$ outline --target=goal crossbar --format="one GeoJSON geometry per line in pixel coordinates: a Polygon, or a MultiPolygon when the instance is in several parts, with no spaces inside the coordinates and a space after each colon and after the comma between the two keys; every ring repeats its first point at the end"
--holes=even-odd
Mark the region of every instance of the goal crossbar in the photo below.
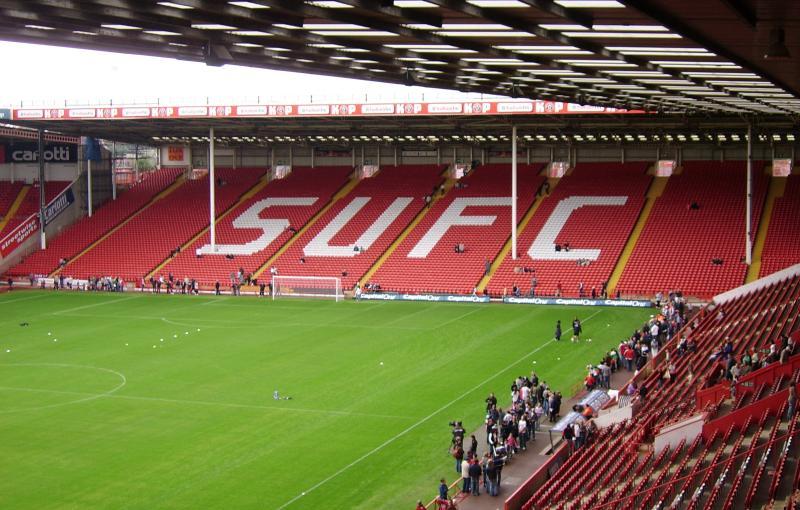
{"type": "Polygon", "coordinates": [[[301,276],[286,276],[272,275],[272,299],[279,297],[302,297],[325,298],[332,298],[338,301],[345,297],[342,291],[341,278],[335,277],[301,276]]]}

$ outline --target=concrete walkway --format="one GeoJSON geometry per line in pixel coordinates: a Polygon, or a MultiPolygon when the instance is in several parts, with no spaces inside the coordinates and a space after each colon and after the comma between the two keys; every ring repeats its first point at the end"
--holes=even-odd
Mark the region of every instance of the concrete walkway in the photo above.
{"type": "MultiPolygon", "coordinates": [[[[547,454],[551,447],[548,431],[553,424],[544,421],[537,432],[533,441],[529,441],[526,451],[518,453],[508,464],[503,467],[499,495],[495,497],[489,496],[481,486],[481,496],[459,495],[458,504],[459,510],[497,510],[503,508],[505,500],[526,480],[541,466],[550,458],[547,454]]],[[[610,388],[621,388],[632,377],[633,373],[623,369],[612,374],[610,388]]],[[[566,401],[561,405],[562,415],[569,411],[587,392],[583,390],[566,401]]],[[[478,454],[480,459],[486,450],[485,431],[483,427],[474,433],[479,442],[478,454]]],[[[553,436],[554,445],[561,439],[560,433],[553,436]]]]}

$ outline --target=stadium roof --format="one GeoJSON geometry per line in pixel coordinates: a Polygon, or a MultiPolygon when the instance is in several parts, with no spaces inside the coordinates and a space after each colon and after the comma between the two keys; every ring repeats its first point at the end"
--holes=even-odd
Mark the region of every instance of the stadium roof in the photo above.
{"type": "Polygon", "coordinates": [[[233,64],[434,87],[621,108],[683,113],[792,115],[800,113],[800,30],[800,2],[773,0],[361,0],[321,1],[269,0],[239,1],[184,0],[164,1],[88,0],[0,0],[0,39],[161,56],[205,62],[211,65],[233,64]]]}

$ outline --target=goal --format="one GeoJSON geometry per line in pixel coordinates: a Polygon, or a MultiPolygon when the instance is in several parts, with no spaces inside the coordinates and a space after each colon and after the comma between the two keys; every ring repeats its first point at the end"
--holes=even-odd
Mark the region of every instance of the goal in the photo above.
{"type": "Polygon", "coordinates": [[[277,297],[303,297],[332,298],[338,301],[344,298],[342,291],[341,279],[337,277],[292,276],[291,276],[272,276],[272,297],[273,301],[277,297]]]}

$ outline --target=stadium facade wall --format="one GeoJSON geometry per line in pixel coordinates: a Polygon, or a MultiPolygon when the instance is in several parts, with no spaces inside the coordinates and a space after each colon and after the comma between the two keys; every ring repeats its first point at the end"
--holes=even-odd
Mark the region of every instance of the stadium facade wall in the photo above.
{"type": "MultiPolygon", "coordinates": [[[[30,184],[38,180],[38,163],[4,163],[0,165],[0,180],[17,182],[21,181],[30,184]]],[[[45,163],[45,176],[46,180],[64,181],[72,181],[76,179],[80,173],[80,163],[48,163],[45,163]]]]}
{"type": "MultiPolygon", "coordinates": [[[[392,165],[396,164],[432,164],[467,163],[476,160],[483,164],[494,163],[511,163],[511,149],[509,144],[478,145],[460,144],[439,146],[416,143],[398,145],[369,143],[350,145],[320,145],[277,143],[269,147],[239,147],[228,149],[220,147],[215,161],[218,167],[263,167],[273,165],[320,166],[360,165],[365,164],[392,165]]],[[[719,145],[698,143],[678,145],[638,144],[593,144],[581,146],[571,146],[565,143],[530,143],[519,146],[519,161],[532,163],[553,161],[590,162],[652,161],[659,159],[692,160],[742,160],[746,159],[745,148],[742,144],[719,145]]],[[[774,157],[791,157],[792,147],[755,144],[753,157],[757,160],[770,160],[774,157]]],[[[199,168],[208,168],[207,147],[204,143],[190,146],[192,166],[199,168]]]]}

